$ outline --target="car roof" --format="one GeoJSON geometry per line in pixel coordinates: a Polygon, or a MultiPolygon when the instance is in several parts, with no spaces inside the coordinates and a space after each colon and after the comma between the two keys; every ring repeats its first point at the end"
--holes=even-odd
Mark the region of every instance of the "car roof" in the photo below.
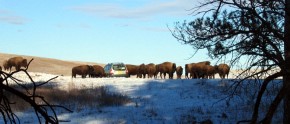
{"type": "Polygon", "coordinates": [[[126,65],[122,62],[114,62],[113,63],[109,63],[106,65],[126,65]]]}
{"type": "Polygon", "coordinates": [[[111,62],[113,63],[108,63],[111,64],[125,64],[122,62],[111,62]]]}

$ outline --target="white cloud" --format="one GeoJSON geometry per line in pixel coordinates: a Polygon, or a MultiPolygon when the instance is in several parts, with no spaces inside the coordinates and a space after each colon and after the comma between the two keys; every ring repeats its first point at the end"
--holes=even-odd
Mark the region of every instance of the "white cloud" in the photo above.
{"type": "Polygon", "coordinates": [[[21,16],[17,16],[12,13],[9,11],[0,9],[0,22],[1,22],[17,25],[21,25],[27,22],[27,19],[21,16]]]}
{"type": "Polygon", "coordinates": [[[159,32],[168,32],[170,31],[166,28],[158,27],[142,27],[141,29],[150,31],[159,32]]]}
{"type": "Polygon", "coordinates": [[[0,14],[6,14],[10,12],[5,10],[0,9],[0,14]]]}
{"type": "Polygon", "coordinates": [[[155,27],[151,26],[152,27],[148,26],[144,26],[133,24],[128,24],[124,23],[122,24],[120,23],[115,25],[119,27],[125,27],[123,28],[129,27],[137,29],[150,31],[159,32],[169,32],[168,28],[164,27],[160,27],[159,25],[159,27],[155,27]]]}
{"type": "Polygon", "coordinates": [[[15,16],[10,15],[6,16],[0,16],[0,22],[9,23],[10,24],[21,25],[27,22],[27,18],[26,20],[25,18],[20,16],[15,16]]]}
{"type": "Polygon", "coordinates": [[[187,10],[194,6],[195,1],[189,0],[174,0],[172,1],[160,2],[152,1],[148,3],[144,4],[140,6],[129,7],[125,7],[124,5],[109,3],[111,4],[103,4],[87,5],[83,5],[71,7],[71,9],[82,12],[98,16],[108,17],[115,18],[130,18],[137,19],[135,18],[144,19],[151,18],[158,15],[174,16],[185,15],[189,14],[187,10]]]}
{"type": "Polygon", "coordinates": [[[79,28],[84,29],[88,29],[92,28],[92,26],[88,24],[84,23],[81,23],[79,24],[74,25],[70,24],[57,24],[56,27],[62,29],[79,28]]]}

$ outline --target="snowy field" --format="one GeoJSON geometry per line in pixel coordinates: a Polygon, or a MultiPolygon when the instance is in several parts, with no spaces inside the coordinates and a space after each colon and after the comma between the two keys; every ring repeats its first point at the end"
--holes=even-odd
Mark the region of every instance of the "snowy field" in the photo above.
{"type": "MultiPolygon", "coordinates": [[[[73,113],[59,112],[59,120],[68,121],[61,123],[78,124],[132,124],[183,124],[194,122],[192,121],[201,122],[207,120],[211,120],[214,124],[235,123],[238,121],[243,120],[250,119],[255,98],[255,94],[260,85],[249,80],[245,81],[239,89],[238,87],[234,96],[229,97],[233,90],[228,90],[234,81],[229,79],[224,80],[218,79],[148,79],[126,78],[89,78],[83,79],[79,78],[73,79],[69,76],[61,76],[51,81],[48,85],[54,85],[61,89],[68,90],[72,88],[92,88],[102,86],[104,86],[111,92],[119,93],[131,97],[132,102],[122,106],[117,106],[94,108],[89,108],[81,110],[73,110],[73,113]]],[[[34,114],[31,110],[23,113],[17,113],[22,123],[38,123],[34,114]]],[[[272,94],[276,92],[278,88],[277,83],[273,83],[266,92],[267,94],[262,105],[266,107],[269,105],[266,103],[272,99],[272,94]]],[[[54,75],[39,73],[30,73],[35,81],[45,81],[56,76],[54,75]]],[[[282,113],[280,109],[276,115],[273,123],[282,123],[282,113]]],[[[29,81],[24,74],[19,73],[15,77],[24,80],[29,81]]],[[[260,112],[264,112],[267,110],[262,108],[260,112]]],[[[4,121],[0,117],[0,123],[4,121]]]]}

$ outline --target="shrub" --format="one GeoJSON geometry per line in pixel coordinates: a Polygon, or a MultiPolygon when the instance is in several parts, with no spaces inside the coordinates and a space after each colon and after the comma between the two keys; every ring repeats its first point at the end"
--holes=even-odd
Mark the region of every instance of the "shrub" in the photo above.
{"type": "MultiPolygon", "coordinates": [[[[57,104],[65,106],[72,110],[77,109],[75,110],[80,110],[89,107],[95,108],[93,107],[108,106],[116,106],[123,105],[130,102],[130,98],[127,96],[117,93],[112,93],[108,91],[105,87],[101,86],[101,87],[94,88],[80,89],[71,89],[68,91],[63,90],[53,87],[49,87],[39,88],[36,90],[36,94],[45,98],[47,102],[51,104],[58,105],[57,104]]],[[[11,105],[11,108],[16,111],[25,111],[30,105],[16,96],[12,94],[6,93],[7,96],[14,104],[11,105]]],[[[38,103],[39,104],[43,104],[40,99],[38,103]]],[[[24,90],[21,91],[25,92],[24,90]]]]}

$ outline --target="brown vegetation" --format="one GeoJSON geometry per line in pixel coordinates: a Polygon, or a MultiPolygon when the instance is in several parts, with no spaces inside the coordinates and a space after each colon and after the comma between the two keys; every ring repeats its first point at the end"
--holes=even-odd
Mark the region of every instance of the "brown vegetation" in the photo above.
{"type": "MultiPolygon", "coordinates": [[[[36,90],[36,94],[45,98],[47,102],[51,103],[49,104],[60,105],[65,106],[72,110],[79,110],[84,109],[88,107],[92,107],[92,108],[96,107],[105,106],[114,106],[123,105],[130,102],[130,98],[127,96],[116,93],[110,93],[105,87],[101,86],[101,87],[85,89],[77,89],[75,88],[68,91],[58,89],[58,88],[53,87],[49,87],[39,88],[36,90]]],[[[23,100],[16,96],[8,92],[4,95],[6,95],[8,99],[9,99],[16,104],[11,105],[12,110],[17,111],[24,111],[30,108],[30,104],[29,104],[23,100]]],[[[41,100],[38,101],[41,102],[41,100]]]]}

